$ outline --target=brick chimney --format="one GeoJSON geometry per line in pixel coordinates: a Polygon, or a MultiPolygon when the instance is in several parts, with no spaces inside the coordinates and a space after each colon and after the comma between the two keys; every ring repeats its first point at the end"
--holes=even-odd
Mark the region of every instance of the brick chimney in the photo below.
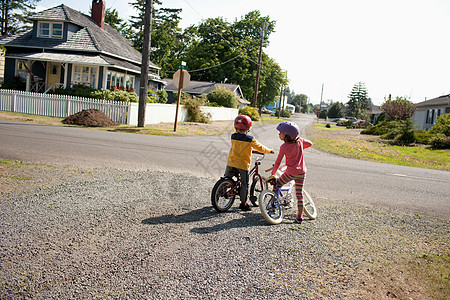
{"type": "Polygon", "coordinates": [[[92,16],[91,16],[95,23],[97,23],[100,28],[104,29],[105,9],[105,1],[103,0],[93,0],[92,3],[92,16]]]}

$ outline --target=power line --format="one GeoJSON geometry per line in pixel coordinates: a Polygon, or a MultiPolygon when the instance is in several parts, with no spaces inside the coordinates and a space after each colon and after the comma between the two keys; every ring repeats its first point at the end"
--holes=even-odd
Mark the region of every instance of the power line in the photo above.
{"type": "MultiPolygon", "coordinates": [[[[258,66],[258,62],[257,62],[252,59],[245,53],[241,53],[240,55],[223,63],[213,66],[207,68],[189,71],[190,72],[194,72],[201,71],[217,67],[227,63],[239,57],[243,57],[258,66]]],[[[194,8],[193,4],[192,6],[188,0],[184,0],[200,17],[202,21],[205,19],[199,11],[194,8]]],[[[234,48],[235,46],[220,33],[219,31],[215,30],[216,33],[220,36],[223,41],[227,42],[230,46],[234,48]]],[[[271,87],[278,88],[270,77],[266,77],[266,81],[270,84],[273,86],[271,87]]],[[[169,73],[175,73],[173,72],[166,72],[169,73]]],[[[264,73],[262,69],[261,71],[263,73],[264,73]]],[[[240,51],[242,50],[237,50],[240,51]]]]}

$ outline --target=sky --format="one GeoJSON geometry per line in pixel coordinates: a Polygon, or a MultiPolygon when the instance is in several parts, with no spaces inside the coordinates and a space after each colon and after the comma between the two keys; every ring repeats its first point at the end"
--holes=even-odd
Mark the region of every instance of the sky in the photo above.
{"type": "MultiPolygon", "coordinates": [[[[289,81],[289,89],[297,94],[306,94],[312,104],[329,101],[346,103],[353,86],[360,81],[364,83],[370,97],[375,105],[381,105],[389,95],[405,97],[415,103],[450,93],[450,0],[251,0],[162,0],[162,7],[175,8],[182,8],[180,27],[184,28],[208,18],[222,17],[229,22],[239,20],[250,11],[259,10],[262,16],[269,16],[270,20],[276,21],[275,30],[269,37],[269,46],[263,51],[276,61],[287,74],[289,81]]],[[[36,11],[56,6],[62,3],[72,8],[88,14],[92,0],[42,0],[38,3],[36,11]]],[[[121,18],[128,20],[130,15],[136,15],[128,0],[106,0],[106,7],[116,9],[121,18]]]]}

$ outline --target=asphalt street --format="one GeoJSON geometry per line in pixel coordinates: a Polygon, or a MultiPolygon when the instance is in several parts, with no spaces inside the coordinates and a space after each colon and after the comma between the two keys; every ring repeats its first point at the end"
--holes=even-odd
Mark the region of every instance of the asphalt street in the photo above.
{"type": "MultiPolygon", "coordinates": [[[[228,135],[208,137],[169,137],[118,133],[71,127],[63,127],[4,121],[0,120],[0,159],[20,160],[26,162],[70,166],[85,168],[111,168],[127,170],[162,170],[175,173],[187,173],[202,177],[220,178],[225,168],[226,159],[230,144],[228,135]]],[[[328,154],[310,148],[305,151],[305,158],[308,169],[305,187],[316,200],[325,199],[333,201],[343,201],[388,207],[409,213],[419,213],[448,219],[450,215],[450,172],[400,166],[350,159],[328,154]]],[[[263,144],[277,151],[281,143],[274,125],[264,125],[252,129],[251,134],[263,144]]],[[[314,120],[312,115],[300,115],[294,120],[299,124],[304,137],[304,128],[314,120]]],[[[262,168],[270,167],[275,159],[275,155],[266,155],[262,168]]]]}

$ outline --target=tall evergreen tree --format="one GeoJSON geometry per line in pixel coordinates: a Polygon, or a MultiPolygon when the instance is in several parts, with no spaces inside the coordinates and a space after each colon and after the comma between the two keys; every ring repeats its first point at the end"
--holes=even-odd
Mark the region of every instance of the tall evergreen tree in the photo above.
{"type": "Polygon", "coordinates": [[[368,108],[372,105],[371,99],[368,97],[368,93],[364,83],[358,81],[353,87],[351,92],[348,96],[349,100],[346,104],[347,115],[355,117],[359,119],[367,119],[367,112],[368,108]]]}
{"type": "Polygon", "coordinates": [[[36,4],[41,0],[0,0],[1,17],[0,22],[0,26],[1,36],[11,35],[31,27],[28,23],[27,17],[34,12],[31,11],[34,10],[36,4]]]}

